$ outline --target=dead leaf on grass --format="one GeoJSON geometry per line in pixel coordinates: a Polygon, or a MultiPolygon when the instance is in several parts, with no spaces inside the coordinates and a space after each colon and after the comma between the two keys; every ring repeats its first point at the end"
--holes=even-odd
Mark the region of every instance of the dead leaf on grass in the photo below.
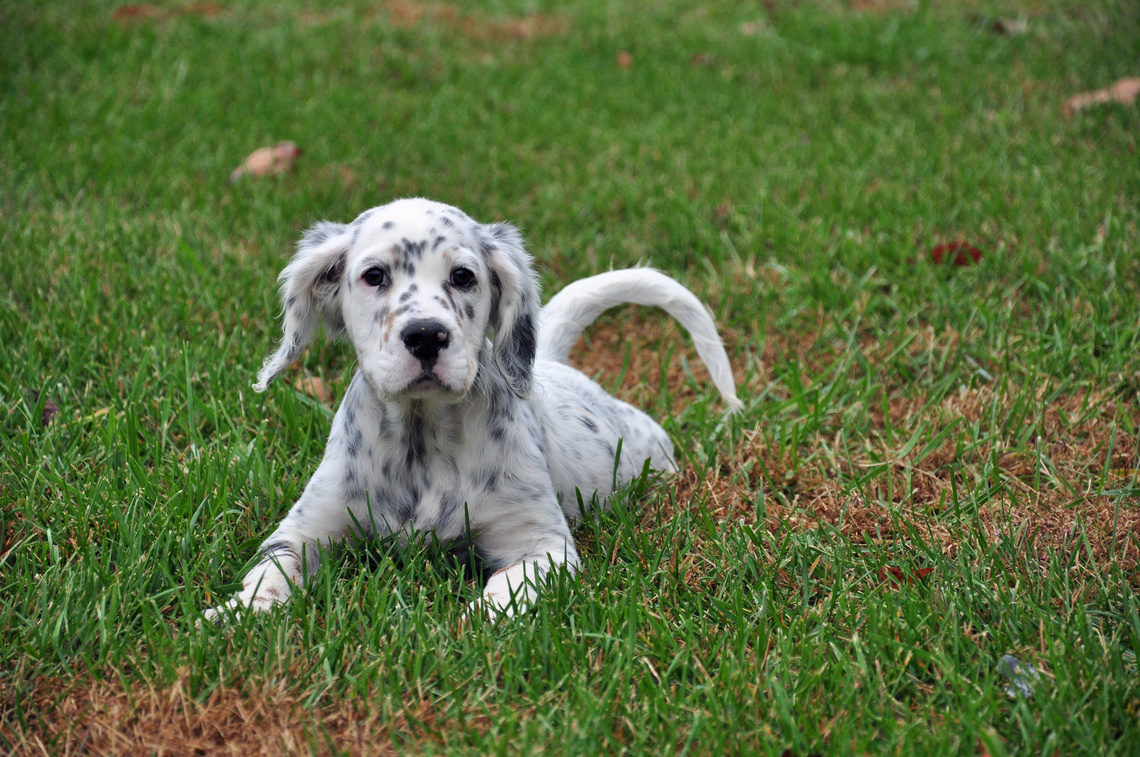
{"type": "Polygon", "coordinates": [[[569,26],[568,22],[560,16],[541,14],[503,18],[463,12],[459,4],[427,2],[421,0],[387,0],[380,5],[387,14],[389,24],[395,28],[410,28],[423,24],[427,24],[456,32],[473,41],[492,41],[513,39],[523,41],[565,34],[569,26]]]}
{"type": "Polygon", "coordinates": [[[887,566],[879,569],[878,576],[882,584],[887,586],[890,590],[896,590],[900,588],[904,585],[912,585],[926,578],[933,570],[933,568],[924,568],[913,571],[910,575],[906,574],[903,570],[895,567],[887,566]]]}
{"type": "Polygon", "coordinates": [[[1126,105],[1133,104],[1140,92],[1140,77],[1127,77],[1119,80],[1109,87],[1094,91],[1081,93],[1072,97],[1063,104],[1063,112],[1066,116],[1070,116],[1077,112],[1095,105],[1104,104],[1115,102],[1126,105]]]}
{"type": "Polygon", "coordinates": [[[1015,36],[1027,33],[1028,29],[1028,20],[1024,18],[1016,18],[1000,17],[994,18],[978,15],[974,15],[971,20],[977,25],[995,34],[1009,36],[1015,36]]]}
{"type": "Polygon", "coordinates": [[[144,3],[123,5],[115,9],[111,17],[122,25],[136,21],[155,20],[162,20],[178,16],[197,16],[205,18],[214,18],[221,15],[225,9],[218,2],[193,2],[171,8],[163,8],[150,4],[144,3]]]}
{"type": "Polygon", "coordinates": [[[312,397],[325,404],[332,404],[335,400],[335,395],[329,383],[318,377],[299,377],[294,384],[295,389],[312,397]]]}
{"type": "Polygon", "coordinates": [[[850,7],[853,12],[864,12],[878,14],[885,14],[899,12],[912,12],[916,10],[918,6],[917,0],[853,0],[850,7]]]}
{"type": "Polygon", "coordinates": [[[249,155],[230,175],[227,181],[232,184],[247,175],[255,177],[261,177],[269,174],[278,175],[292,169],[301,151],[292,141],[280,141],[276,145],[259,148],[249,155]]]}
{"type": "Polygon", "coordinates": [[[166,13],[161,9],[149,4],[128,4],[115,9],[112,16],[116,21],[122,22],[140,19],[154,19],[163,17],[166,13]]]}
{"type": "Polygon", "coordinates": [[[53,422],[60,413],[60,409],[54,399],[48,398],[45,403],[44,409],[41,418],[42,425],[46,426],[53,422]]]}
{"type": "Polygon", "coordinates": [[[627,69],[632,65],[633,57],[631,53],[623,50],[617,53],[617,62],[620,68],[627,69]]]}
{"type": "MultiPolygon", "coordinates": [[[[48,397],[45,402],[41,417],[41,424],[46,427],[53,422],[60,413],[60,409],[58,405],[52,398],[48,397]]],[[[31,400],[33,404],[39,401],[39,392],[34,389],[31,393],[31,400]]]]}
{"type": "Polygon", "coordinates": [[[979,262],[983,253],[977,248],[965,242],[950,242],[937,245],[930,252],[931,261],[940,266],[946,259],[950,258],[955,266],[968,266],[979,262]]]}

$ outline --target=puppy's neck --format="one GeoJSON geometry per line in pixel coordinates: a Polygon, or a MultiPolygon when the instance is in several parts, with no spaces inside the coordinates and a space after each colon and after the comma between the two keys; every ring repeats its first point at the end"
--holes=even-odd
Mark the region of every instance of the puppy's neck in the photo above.
{"type": "Polygon", "coordinates": [[[385,397],[376,391],[366,379],[368,394],[382,425],[390,432],[396,432],[406,443],[420,440],[439,447],[460,446],[470,430],[483,430],[492,425],[498,425],[513,418],[512,408],[519,401],[498,369],[487,361],[481,361],[478,372],[469,390],[460,397],[445,394],[409,397],[385,397]]]}

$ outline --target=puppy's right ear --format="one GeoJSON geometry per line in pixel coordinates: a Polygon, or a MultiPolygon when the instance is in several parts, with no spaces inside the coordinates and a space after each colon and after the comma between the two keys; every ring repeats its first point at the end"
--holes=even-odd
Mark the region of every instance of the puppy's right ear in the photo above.
{"type": "Polygon", "coordinates": [[[330,337],[337,338],[345,332],[340,303],[345,264],[352,237],[347,225],[320,221],[305,233],[297,246],[297,252],[278,278],[284,314],[283,325],[284,336],[276,352],[266,359],[253,386],[255,391],[261,392],[301,354],[311,339],[318,317],[322,319],[330,337]]]}

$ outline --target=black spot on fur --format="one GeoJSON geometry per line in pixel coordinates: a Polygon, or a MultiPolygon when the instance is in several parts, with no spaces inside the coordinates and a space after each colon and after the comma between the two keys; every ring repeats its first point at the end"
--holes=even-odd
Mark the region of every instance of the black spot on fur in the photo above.
{"type": "Polygon", "coordinates": [[[465,313],[469,319],[474,319],[475,315],[474,307],[471,303],[467,303],[465,307],[465,313]]]}
{"type": "Polygon", "coordinates": [[[346,443],[346,452],[349,458],[355,458],[359,456],[363,448],[363,434],[359,429],[353,428],[349,433],[346,443]]]}
{"type": "Polygon", "coordinates": [[[320,224],[312,228],[305,234],[304,241],[308,246],[315,247],[321,245],[339,231],[337,227],[331,224],[320,224]]]}
{"type": "Polygon", "coordinates": [[[407,442],[407,450],[405,460],[406,465],[409,469],[422,466],[426,458],[427,452],[426,442],[422,434],[417,431],[413,431],[408,437],[407,442]]]}
{"type": "Polygon", "coordinates": [[[499,363],[514,388],[525,392],[529,387],[536,350],[536,332],[530,314],[523,314],[518,320],[509,335],[509,342],[501,353],[503,358],[499,363]]]}
{"type": "Polygon", "coordinates": [[[392,221],[387,221],[382,225],[382,229],[389,230],[395,227],[395,223],[392,221]]]}
{"type": "Polygon", "coordinates": [[[486,479],[484,482],[484,488],[488,491],[493,491],[497,488],[500,474],[497,469],[492,469],[487,475],[486,479]]]}
{"type": "Polygon", "coordinates": [[[597,425],[595,424],[593,420],[586,416],[581,416],[578,420],[584,427],[591,431],[596,433],[598,429],[597,425]]]}
{"type": "Polygon", "coordinates": [[[280,542],[274,541],[266,545],[261,551],[260,558],[264,561],[275,559],[281,560],[284,557],[290,557],[299,562],[299,556],[295,548],[287,542],[280,542]]]}
{"type": "Polygon", "coordinates": [[[454,227],[454,222],[446,215],[441,216],[440,220],[442,224],[448,227],[454,227]]]}
{"type": "Polygon", "coordinates": [[[421,495],[420,489],[414,486],[396,503],[396,510],[395,515],[400,522],[406,522],[412,520],[418,507],[420,501],[421,495]]]}
{"type": "Polygon", "coordinates": [[[403,254],[409,258],[421,259],[423,253],[427,246],[427,241],[413,242],[405,238],[402,240],[403,248],[403,254]]]}
{"type": "Polygon", "coordinates": [[[458,309],[453,294],[453,290],[451,286],[448,282],[443,282],[442,288],[452,309],[458,313],[458,309]]]}
{"type": "Polygon", "coordinates": [[[453,492],[442,494],[440,502],[440,518],[441,522],[445,522],[449,521],[463,508],[464,502],[463,498],[457,493],[453,492]]]}

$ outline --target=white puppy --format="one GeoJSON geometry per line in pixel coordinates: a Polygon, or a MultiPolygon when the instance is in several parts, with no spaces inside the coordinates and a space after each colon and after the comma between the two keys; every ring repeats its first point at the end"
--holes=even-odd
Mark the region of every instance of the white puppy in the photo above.
{"type": "Polygon", "coordinates": [[[572,283],[540,310],[537,283],[519,234],[510,224],[479,224],[456,208],[424,199],[404,199],[365,212],[350,224],[320,223],[304,234],[294,258],[281,274],[284,321],[284,341],[261,369],[255,389],[261,392],[303,352],[319,319],[333,337],[347,337],[357,352],[359,368],[335,416],[324,458],[299,500],[260,549],[261,560],[244,579],[242,590],[223,606],[207,610],[206,617],[218,623],[226,609],[266,610],[289,599],[293,588],[320,567],[321,551],[350,536],[434,533],[442,543],[466,538],[492,574],[476,607],[509,614],[531,602],[544,574],[561,565],[573,572],[579,560],[569,526],[595,494],[604,508],[614,488],[632,481],[647,460],[655,469],[675,471],[671,441],[660,426],[641,411],[606,394],[598,385],[565,362],[581,331],[605,309],[623,302],[661,306],[688,330],[718,389],[731,407],[738,407],[730,365],[712,319],[691,292],[657,271],[640,269],[610,272],[572,283]]]}

